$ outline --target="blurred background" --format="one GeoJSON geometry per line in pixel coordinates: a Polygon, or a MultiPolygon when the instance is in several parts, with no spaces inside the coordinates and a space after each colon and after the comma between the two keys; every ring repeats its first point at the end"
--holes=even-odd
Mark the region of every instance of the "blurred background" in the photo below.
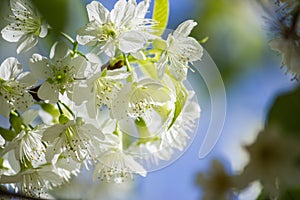
{"type": "MultiPolygon", "coordinates": [[[[227,111],[225,124],[220,139],[210,154],[203,159],[199,159],[198,153],[208,127],[211,112],[210,101],[206,86],[200,74],[192,75],[191,84],[197,93],[202,112],[198,130],[194,139],[190,146],[176,162],[160,170],[149,173],[146,178],[136,177],[132,183],[117,185],[119,184],[92,183],[92,171],[83,169],[83,173],[74,179],[72,183],[54,191],[53,195],[60,198],[73,199],[127,199],[160,200],[171,199],[175,200],[188,199],[200,199],[203,192],[196,182],[196,177],[199,172],[205,173],[210,167],[210,161],[215,158],[221,160],[229,172],[240,171],[249,159],[242,146],[253,142],[258,132],[262,129],[267,112],[277,95],[292,89],[295,84],[292,80],[290,75],[286,74],[286,69],[281,69],[281,56],[270,50],[268,43],[270,39],[268,33],[267,24],[262,11],[256,1],[250,0],[170,0],[170,8],[169,29],[174,29],[182,22],[187,19],[193,19],[199,24],[191,34],[198,40],[208,37],[207,42],[203,45],[218,67],[224,81],[227,98],[227,111]]],[[[53,0],[62,6],[57,9],[62,9],[65,16],[57,15],[60,24],[66,33],[75,38],[76,30],[87,22],[87,17],[85,6],[91,0],[65,0],[60,2],[53,0]]],[[[39,51],[46,56],[51,45],[51,38],[48,38],[31,51],[20,56],[15,53],[15,47],[2,39],[0,39],[0,59],[1,63],[6,57],[13,56],[18,57],[23,65],[27,65],[27,60],[33,52],[39,51]]],[[[259,192],[259,187],[254,186],[237,198],[249,200],[255,199],[259,192]]],[[[0,28],[5,27],[6,8],[8,1],[2,0],[0,28]]],[[[100,0],[110,11],[117,0],[100,0]]],[[[1,124],[5,123],[4,119],[0,119],[1,124]]]]}

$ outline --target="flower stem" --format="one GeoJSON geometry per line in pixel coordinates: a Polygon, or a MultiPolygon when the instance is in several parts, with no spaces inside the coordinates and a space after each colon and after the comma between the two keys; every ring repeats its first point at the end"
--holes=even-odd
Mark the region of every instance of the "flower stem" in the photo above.
{"type": "Polygon", "coordinates": [[[73,111],[63,102],[59,100],[59,103],[64,106],[64,109],[65,107],[67,111],[71,114],[74,119],[75,117],[75,115],[73,111]]]}
{"type": "Polygon", "coordinates": [[[124,53],[123,55],[124,59],[126,67],[127,67],[127,71],[130,72],[132,71],[132,68],[129,62],[128,58],[124,53]]]}
{"type": "Polygon", "coordinates": [[[60,114],[61,115],[63,115],[63,112],[59,103],[60,102],[55,103],[57,104],[60,114]]]}
{"type": "Polygon", "coordinates": [[[65,33],[64,32],[60,32],[60,34],[64,37],[71,43],[72,43],[73,46],[76,42],[75,40],[65,33]]]}

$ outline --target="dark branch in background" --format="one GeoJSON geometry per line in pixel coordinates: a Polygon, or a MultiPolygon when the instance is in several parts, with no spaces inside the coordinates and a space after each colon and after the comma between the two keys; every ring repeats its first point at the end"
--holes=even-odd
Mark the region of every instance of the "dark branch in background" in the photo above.
{"type": "Polygon", "coordinates": [[[43,100],[39,98],[37,94],[38,91],[41,86],[42,85],[39,85],[29,90],[29,94],[33,97],[34,100],[38,102],[39,102],[43,100]]]}
{"type": "Polygon", "coordinates": [[[104,69],[110,70],[114,70],[117,69],[122,68],[125,64],[123,60],[120,60],[118,61],[112,65],[109,61],[102,66],[101,68],[102,72],[104,69]]]}

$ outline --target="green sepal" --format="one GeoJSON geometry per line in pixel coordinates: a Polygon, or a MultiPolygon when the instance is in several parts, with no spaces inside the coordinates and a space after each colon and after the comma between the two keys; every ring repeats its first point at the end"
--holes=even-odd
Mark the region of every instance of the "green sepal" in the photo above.
{"type": "Polygon", "coordinates": [[[136,127],[139,133],[140,138],[147,138],[151,136],[151,134],[148,129],[147,125],[143,118],[139,117],[135,120],[136,127]]]}
{"type": "Polygon", "coordinates": [[[175,109],[174,116],[171,123],[168,128],[169,130],[175,122],[178,117],[182,111],[184,106],[186,102],[188,97],[188,93],[186,89],[182,83],[180,82],[176,82],[176,80],[173,80],[175,86],[176,92],[176,96],[175,109]]]}
{"type": "Polygon", "coordinates": [[[0,169],[3,170],[8,170],[8,168],[4,166],[4,158],[0,158],[0,169]]]}
{"type": "Polygon", "coordinates": [[[11,112],[9,117],[9,121],[11,125],[12,128],[14,129],[16,134],[20,133],[21,131],[25,129],[25,127],[22,119],[19,115],[18,117],[18,114],[11,112]]]}
{"type": "Polygon", "coordinates": [[[68,117],[64,114],[63,114],[59,116],[59,123],[63,125],[67,124],[70,120],[69,117],[68,117]]]}
{"type": "Polygon", "coordinates": [[[54,121],[58,121],[57,120],[60,114],[59,110],[52,104],[48,103],[43,103],[45,102],[39,104],[44,111],[48,113],[52,116],[54,121]]]}
{"type": "Polygon", "coordinates": [[[12,141],[17,135],[17,133],[15,131],[6,129],[1,127],[0,128],[0,135],[7,141],[12,141]]]}

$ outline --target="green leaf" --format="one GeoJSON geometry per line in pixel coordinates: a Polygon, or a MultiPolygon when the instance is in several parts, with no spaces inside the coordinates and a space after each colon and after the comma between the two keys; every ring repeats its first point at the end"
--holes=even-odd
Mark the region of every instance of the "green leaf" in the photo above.
{"type": "Polygon", "coordinates": [[[34,5],[52,28],[57,31],[63,31],[67,21],[68,13],[68,6],[71,6],[67,3],[70,1],[62,0],[32,0],[32,1],[34,5]]]}
{"type": "Polygon", "coordinates": [[[271,108],[268,115],[267,126],[273,126],[281,128],[285,134],[289,134],[296,135],[300,137],[300,120],[299,116],[300,110],[300,87],[295,90],[291,92],[282,95],[277,98],[271,108]]]}
{"type": "Polygon", "coordinates": [[[158,32],[154,33],[159,36],[162,35],[164,31],[167,26],[169,15],[169,0],[155,0],[154,4],[153,17],[152,15],[153,20],[155,20],[158,24],[153,28],[158,32]]]}
{"type": "Polygon", "coordinates": [[[0,135],[7,141],[12,141],[17,135],[18,134],[14,131],[10,130],[0,127],[0,135]]]}
{"type": "Polygon", "coordinates": [[[168,128],[169,130],[175,122],[178,117],[182,111],[183,108],[187,100],[188,94],[187,90],[186,89],[181,82],[174,81],[175,86],[176,90],[176,96],[175,109],[174,116],[170,125],[168,128]]]}

